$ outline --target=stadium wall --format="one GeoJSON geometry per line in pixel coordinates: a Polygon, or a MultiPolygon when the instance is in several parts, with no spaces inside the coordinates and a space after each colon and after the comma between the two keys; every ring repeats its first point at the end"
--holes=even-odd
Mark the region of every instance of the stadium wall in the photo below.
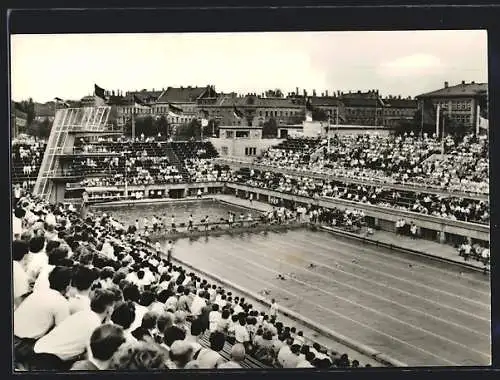
{"type": "Polygon", "coordinates": [[[214,146],[221,157],[229,156],[236,157],[253,157],[262,155],[264,151],[268,149],[272,146],[278,145],[283,139],[242,139],[210,138],[210,141],[214,146]],[[246,149],[255,147],[255,155],[246,154],[246,149]]]}

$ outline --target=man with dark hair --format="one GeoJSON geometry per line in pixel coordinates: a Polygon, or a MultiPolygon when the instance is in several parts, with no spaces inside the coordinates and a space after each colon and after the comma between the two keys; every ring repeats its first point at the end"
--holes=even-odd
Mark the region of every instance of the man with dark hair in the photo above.
{"type": "Polygon", "coordinates": [[[76,270],[73,276],[72,283],[72,290],[70,298],[69,296],[70,313],[73,314],[79,311],[89,309],[90,307],[90,288],[93,283],[97,278],[97,274],[93,270],[89,268],[84,266],[79,266],[76,270]]]}
{"type": "Polygon", "coordinates": [[[45,246],[45,238],[42,236],[35,236],[30,239],[29,244],[29,252],[24,259],[24,263],[26,270],[31,282],[34,282],[38,276],[40,272],[48,263],[48,258],[44,250],[45,246]]]}
{"type": "Polygon", "coordinates": [[[12,244],[13,270],[13,291],[14,311],[28,293],[30,289],[29,288],[29,279],[21,263],[24,257],[29,251],[29,247],[27,243],[21,240],[15,240],[12,244]]]}
{"type": "Polygon", "coordinates": [[[90,309],[80,311],[70,316],[37,342],[34,347],[35,354],[40,354],[39,364],[42,368],[46,365],[55,365],[59,368],[64,369],[70,364],[79,359],[84,352],[93,332],[112,312],[115,301],[115,297],[113,293],[107,290],[96,289],[91,295],[90,309]]]}
{"type": "Polygon", "coordinates": [[[167,347],[171,347],[172,343],[176,341],[182,341],[185,339],[186,335],[185,331],[182,329],[176,326],[171,326],[166,328],[164,332],[164,342],[167,347]]]}
{"type": "Polygon", "coordinates": [[[13,223],[13,238],[18,240],[23,232],[23,230],[22,223],[26,213],[23,209],[19,207],[15,209],[12,221],[13,223]]]}
{"type": "Polygon", "coordinates": [[[210,349],[202,348],[195,354],[194,359],[196,359],[200,369],[212,369],[216,368],[220,365],[225,362],[225,361],[219,353],[219,352],[223,350],[225,343],[225,335],[220,332],[213,332],[210,336],[209,340],[210,342],[210,349]]]}
{"type": "Polygon", "coordinates": [[[49,275],[50,288],[42,290],[38,294],[33,293],[26,298],[18,307],[15,311],[13,320],[14,328],[14,335],[15,357],[17,361],[22,361],[29,360],[33,355],[33,347],[38,339],[42,337],[52,328],[61,324],[70,315],[68,302],[64,296],[69,286],[71,279],[71,271],[66,268],[56,267],[49,275]]]}
{"type": "MultiPolygon", "coordinates": [[[[52,242],[52,249],[47,253],[48,261],[47,265],[43,266],[40,271],[33,286],[33,291],[36,292],[43,288],[49,288],[49,284],[48,277],[50,272],[57,266],[64,266],[65,262],[64,262],[67,257],[69,252],[67,247],[61,246],[55,247],[52,242]]],[[[51,241],[47,242],[51,244],[51,241]]],[[[47,248],[49,245],[47,243],[47,248]]]]}
{"type": "Polygon", "coordinates": [[[124,330],[125,336],[128,341],[133,341],[136,339],[131,335],[130,328],[135,319],[135,304],[130,301],[123,301],[116,304],[112,313],[110,319],[114,324],[121,326],[124,330]]]}
{"type": "Polygon", "coordinates": [[[123,329],[119,326],[110,324],[106,324],[98,327],[92,334],[90,340],[90,350],[88,350],[88,359],[75,362],[71,368],[72,371],[85,371],[106,370],[109,368],[109,364],[114,354],[125,341],[123,329]]]}

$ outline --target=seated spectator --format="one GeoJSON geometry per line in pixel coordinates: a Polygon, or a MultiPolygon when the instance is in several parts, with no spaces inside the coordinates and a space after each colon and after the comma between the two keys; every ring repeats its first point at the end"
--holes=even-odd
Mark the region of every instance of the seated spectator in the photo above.
{"type": "Polygon", "coordinates": [[[30,291],[29,284],[29,279],[27,274],[21,263],[24,257],[29,251],[29,247],[27,243],[21,240],[15,240],[12,244],[13,270],[13,291],[14,311],[30,291]]]}
{"type": "Polygon", "coordinates": [[[133,302],[129,301],[123,301],[116,304],[114,308],[110,318],[113,323],[121,327],[124,331],[124,336],[128,342],[132,342],[136,341],[136,340],[131,333],[130,328],[132,324],[135,319],[135,306],[133,302]]]}
{"type": "Polygon", "coordinates": [[[122,371],[141,371],[164,370],[169,369],[168,364],[168,353],[159,346],[142,342],[134,342],[136,343],[123,344],[113,356],[109,365],[109,370],[122,371]]]}
{"type": "Polygon", "coordinates": [[[210,343],[210,349],[202,348],[196,352],[193,358],[198,361],[199,368],[204,369],[212,369],[216,368],[220,365],[225,362],[225,361],[219,353],[219,352],[223,350],[225,342],[225,337],[223,333],[217,332],[212,332],[209,339],[210,343]]]}
{"type": "Polygon", "coordinates": [[[70,293],[69,301],[70,313],[73,314],[79,311],[88,310],[90,307],[91,300],[90,299],[90,289],[93,283],[97,278],[96,272],[92,270],[87,267],[82,266],[78,267],[72,279],[72,290],[70,293]]]}
{"type": "Polygon", "coordinates": [[[34,354],[33,348],[37,342],[41,338],[55,326],[59,326],[66,320],[70,313],[68,302],[64,296],[69,286],[71,279],[71,271],[66,268],[56,267],[49,275],[50,288],[42,291],[38,294],[32,293],[23,301],[15,311],[13,320],[14,324],[14,352],[16,360],[21,361],[30,361],[34,354]]]}
{"type": "Polygon", "coordinates": [[[90,338],[90,345],[87,351],[88,358],[74,363],[71,368],[72,371],[83,371],[106,370],[109,368],[112,357],[126,340],[122,328],[118,326],[110,324],[104,324],[95,329],[90,338]]]}
{"type": "Polygon", "coordinates": [[[234,369],[243,368],[241,364],[244,360],[246,355],[245,348],[243,344],[236,344],[232,346],[231,351],[231,358],[228,362],[224,363],[218,365],[217,368],[222,369],[234,369]]]}

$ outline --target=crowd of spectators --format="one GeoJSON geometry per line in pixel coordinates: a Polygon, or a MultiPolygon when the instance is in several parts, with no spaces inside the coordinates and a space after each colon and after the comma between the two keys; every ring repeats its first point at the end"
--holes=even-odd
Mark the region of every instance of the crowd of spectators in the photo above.
{"type": "Polygon", "coordinates": [[[305,338],[302,332],[281,322],[279,308],[273,300],[269,311],[260,311],[248,300],[172,263],[111,216],[88,214],[83,220],[71,205],[50,204],[25,194],[14,207],[13,242],[14,340],[15,368],[19,370],[166,370],[180,368],[244,368],[252,365],[293,368],[359,367],[359,361],[350,359],[346,354],[339,355],[305,338]]]}
{"type": "Polygon", "coordinates": [[[484,224],[489,223],[489,206],[488,202],[450,197],[443,197],[432,194],[396,191],[387,187],[352,184],[347,184],[340,182],[294,176],[272,171],[262,171],[254,169],[242,168],[234,176],[234,180],[257,188],[263,188],[290,194],[312,198],[325,197],[349,200],[355,202],[393,208],[425,214],[454,220],[458,220],[484,224]]]}
{"type": "Polygon", "coordinates": [[[357,134],[355,135],[337,135],[330,139],[330,148],[328,152],[328,140],[295,138],[270,149],[257,159],[256,163],[287,169],[333,175],[349,178],[362,178],[373,181],[388,183],[400,183],[457,192],[467,192],[489,194],[488,160],[488,139],[468,135],[458,142],[449,136],[441,141],[432,136],[417,137],[412,134],[401,136],[384,136],[373,134],[357,134]],[[441,157],[442,147],[445,154],[441,157]]]}

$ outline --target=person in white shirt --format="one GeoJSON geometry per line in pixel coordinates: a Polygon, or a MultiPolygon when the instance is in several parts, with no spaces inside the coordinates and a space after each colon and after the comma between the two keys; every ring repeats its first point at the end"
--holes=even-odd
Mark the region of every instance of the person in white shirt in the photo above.
{"type": "Polygon", "coordinates": [[[80,311],[68,317],[45,336],[38,340],[34,347],[35,354],[48,354],[56,356],[63,362],[69,362],[76,359],[84,353],[94,330],[100,326],[104,320],[110,316],[115,302],[115,295],[110,291],[106,290],[96,289],[91,296],[91,304],[90,309],[80,311]]]}
{"type": "Polygon", "coordinates": [[[195,353],[196,360],[200,369],[214,369],[225,362],[225,361],[219,353],[219,352],[223,350],[225,342],[225,337],[223,333],[218,332],[214,332],[209,336],[210,345],[210,349],[202,348],[199,352],[195,353]]]}
{"type": "MultiPolygon", "coordinates": [[[[47,264],[41,268],[33,286],[33,292],[37,292],[41,290],[50,288],[49,279],[49,275],[52,270],[58,265],[60,265],[61,261],[67,258],[69,253],[69,250],[67,246],[59,245],[49,251],[47,264]]],[[[50,244],[54,242],[49,242],[50,244]]]]}
{"type": "Polygon", "coordinates": [[[200,291],[194,298],[191,304],[190,308],[191,314],[195,317],[200,315],[204,306],[206,306],[206,301],[203,297],[204,292],[200,291]]]}
{"type": "Polygon", "coordinates": [[[14,311],[30,290],[29,287],[29,279],[21,263],[24,256],[29,252],[29,248],[27,243],[23,241],[19,240],[15,240],[12,244],[13,270],[13,291],[14,311]]]}
{"type": "Polygon", "coordinates": [[[213,304],[212,306],[212,310],[209,314],[209,328],[210,332],[212,332],[216,331],[222,316],[219,310],[219,305],[217,304],[213,304]]]}
{"type": "Polygon", "coordinates": [[[13,226],[13,238],[18,240],[23,232],[23,218],[25,217],[26,213],[22,208],[16,208],[14,212],[12,220],[13,226]]]}
{"type": "Polygon", "coordinates": [[[238,323],[236,323],[234,328],[235,334],[235,339],[237,343],[246,344],[250,342],[250,336],[246,326],[246,322],[245,318],[240,318],[238,323]]]}
{"type": "Polygon", "coordinates": [[[57,267],[49,275],[50,288],[37,293],[33,293],[23,300],[14,313],[14,336],[19,339],[29,339],[36,340],[45,335],[51,328],[60,324],[70,315],[68,302],[64,296],[69,286],[71,278],[71,271],[67,268],[57,267]]]}
{"type": "Polygon", "coordinates": [[[277,317],[278,307],[278,306],[274,298],[271,301],[270,310],[269,308],[269,313],[268,313],[270,317],[277,317]]]}
{"type": "Polygon", "coordinates": [[[71,295],[68,299],[71,314],[84,310],[90,309],[90,289],[97,276],[92,270],[86,267],[79,267],[73,276],[71,286],[72,284],[72,290],[71,295]]]}
{"type": "Polygon", "coordinates": [[[169,239],[167,246],[167,262],[170,264],[172,256],[173,250],[173,242],[170,240],[169,239]]]}
{"type": "Polygon", "coordinates": [[[87,348],[87,359],[75,362],[72,366],[70,370],[75,371],[86,371],[107,370],[114,354],[126,341],[123,329],[119,326],[111,324],[105,324],[100,326],[92,333],[89,344],[87,348]]]}
{"type": "Polygon", "coordinates": [[[24,257],[23,262],[24,263],[26,272],[30,278],[30,282],[34,282],[43,268],[48,265],[48,258],[45,251],[45,240],[43,236],[36,236],[31,238],[29,243],[30,249],[29,253],[24,257]]]}

